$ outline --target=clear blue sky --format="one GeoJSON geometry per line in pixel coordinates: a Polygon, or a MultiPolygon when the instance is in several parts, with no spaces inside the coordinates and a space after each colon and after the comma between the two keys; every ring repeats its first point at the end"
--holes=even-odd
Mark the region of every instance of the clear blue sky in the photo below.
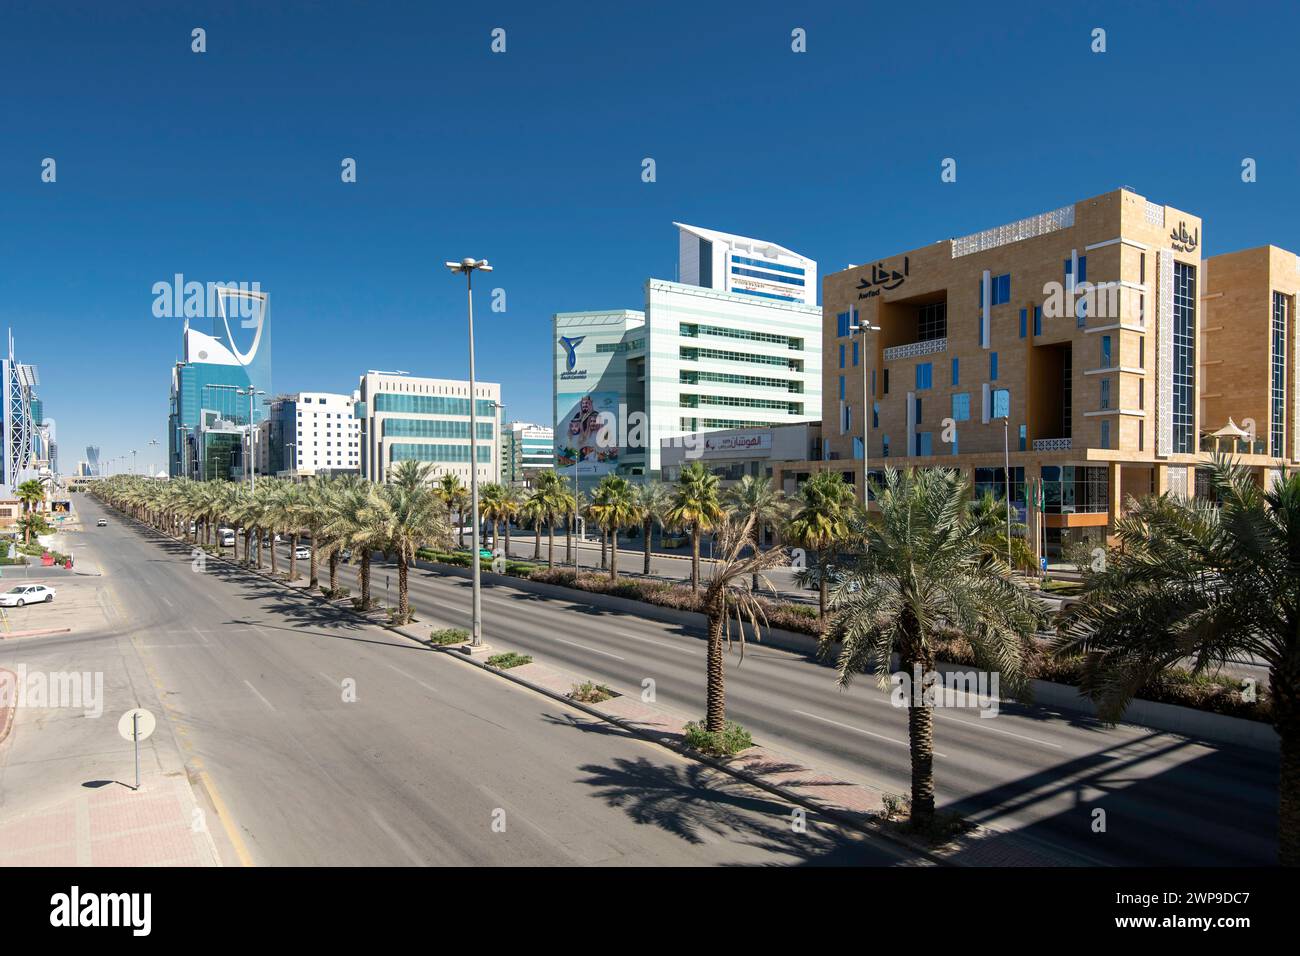
{"type": "Polygon", "coordinates": [[[46,413],[57,420],[63,469],[68,471],[93,440],[110,456],[165,438],[169,369],[179,350],[180,322],[153,317],[151,286],[182,272],[188,280],[258,281],[273,299],[274,389],[350,390],[367,367],[450,377],[465,376],[464,284],[447,276],[442,261],[467,255],[492,259],[509,311],[495,315],[479,297],[479,377],[502,383],[508,418],[550,421],[550,315],[557,310],[640,306],[646,277],[674,277],[675,219],[779,242],[820,261],[822,272],[991,226],[1124,185],[1204,217],[1206,254],[1269,243],[1300,250],[1300,140],[1290,42],[1300,27],[1295,4],[1185,3],[1060,4],[644,3],[222,2],[6,3],[0,22],[0,323],[13,327],[21,359],[40,365],[46,413]],[[1258,160],[1258,183],[1241,183],[1241,158],[1258,160]],[[342,158],[358,160],[358,183],[340,182],[342,158]],[[191,53],[191,28],[206,28],[208,53],[191,53]],[[957,183],[940,183],[942,158],[958,160],[957,183]],[[507,30],[507,53],[489,52],[492,28],[507,30]],[[790,52],[793,28],[807,29],[808,53],[790,52]],[[1107,53],[1090,52],[1092,28],[1107,29],[1107,53]],[[658,182],[641,183],[641,158],[656,159],[658,182]],[[44,157],[57,159],[57,183],[39,181],[44,157]]]}

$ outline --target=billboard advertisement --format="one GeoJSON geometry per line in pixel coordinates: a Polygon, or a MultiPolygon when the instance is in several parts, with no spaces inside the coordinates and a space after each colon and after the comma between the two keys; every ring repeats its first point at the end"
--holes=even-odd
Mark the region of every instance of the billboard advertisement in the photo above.
{"type": "Polygon", "coordinates": [[[619,392],[614,391],[559,394],[557,404],[562,412],[557,421],[555,440],[556,468],[569,468],[577,464],[583,474],[603,474],[615,469],[619,458],[618,429],[619,392]]]}

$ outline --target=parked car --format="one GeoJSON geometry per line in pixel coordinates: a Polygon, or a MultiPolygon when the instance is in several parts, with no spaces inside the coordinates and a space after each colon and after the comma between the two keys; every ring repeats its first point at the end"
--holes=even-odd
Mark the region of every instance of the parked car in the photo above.
{"type": "Polygon", "coordinates": [[[339,551],[340,559],[344,561],[350,561],[352,557],[352,549],[348,548],[344,548],[339,551]]]}
{"type": "Polygon", "coordinates": [[[28,604],[53,602],[55,595],[54,589],[44,585],[20,585],[0,594],[0,607],[22,607],[28,604]]]}
{"type": "MultiPolygon", "coordinates": [[[[818,565],[813,565],[799,573],[798,579],[810,590],[819,591],[820,587],[822,569],[818,565]]],[[[833,589],[845,582],[848,576],[844,570],[829,564],[825,566],[826,581],[829,589],[833,589]]],[[[848,580],[847,593],[855,593],[861,588],[858,580],[848,580]]]]}
{"type": "Polygon", "coordinates": [[[108,523],[106,518],[101,518],[97,520],[96,525],[98,527],[106,527],[108,523]]]}
{"type": "Polygon", "coordinates": [[[300,545],[294,550],[294,556],[298,559],[309,559],[313,550],[308,546],[300,545]]]}

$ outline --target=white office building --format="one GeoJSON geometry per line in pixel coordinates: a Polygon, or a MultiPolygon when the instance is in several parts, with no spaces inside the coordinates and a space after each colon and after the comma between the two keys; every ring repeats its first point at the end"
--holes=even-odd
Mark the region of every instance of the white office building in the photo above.
{"type": "MultiPolygon", "coordinates": [[[[402,374],[371,371],[361,377],[355,417],[359,423],[361,474],[375,482],[385,481],[392,467],[405,459],[433,463],[435,479],[444,474],[456,474],[467,486],[471,480],[470,397],[468,381],[416,377],[402,374]]],[[[500,480],[500,384],[477,382],[475,392],[477,476],[480,484],[500,480]]]]}
{"type": "Polygon", "coordinates": [[[296,394],[280,396],[273,400],[266,420],[259,424],[258,471],[286,477],[305,477],[321,474],[358,473],[360,469],[360,426],[353,412],[360,393],[301,392],[296,394]]]}
{"type": "Polygon", "coordinates": [[[503,426],[501,432],[501,483],[513,486],[531,485],[538,472],[554,469],[554,433],[552,427],[522,422],[510,422],[503,426]]]}
{"type": "Polygon", "coordinates": [[[679,231],[678,282],[650,278],[644,288],[645,309],[559,313],[554,316],[554,390],[557,467],[571,475],[575,466],[580,477],[615,472],[632,476],[659,474],[661,442],[701,431],[768,427],[821,420],[822,320],[816,301],[816,263],[772,243],[677,224],[679,231]]]}

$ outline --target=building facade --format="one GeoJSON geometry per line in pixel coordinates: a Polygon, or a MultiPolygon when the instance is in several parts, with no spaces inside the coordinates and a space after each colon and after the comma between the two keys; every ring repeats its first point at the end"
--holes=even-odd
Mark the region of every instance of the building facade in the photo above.
{"type": "MultiPolygon", "coordinates": [[[[806,460],[819,453],[821,445],[821,422],[805,422],[790,425],[711,431],[687,436],[685,440],[664,439],[661,450],[661,473],[664,481],[673,482],[679,478],[683,467],[697,461],[719,478],[721,486],[727,487],[747,476],[758,478],[774,478],[782,462],[806,460]]],[[[796,490],[793,473],[785,477],[789,484],[783,490],[791,494],[796,490]]]]}
{"type": "Polygon", "coordinates": [[[307,477],[319,474],[360,473],[360,425],[355,416],[356,406],[360,399],[360,393],[301,392],[296,394],[279,396],[270,403],[266,420],[259,425],[258,467],[260,472],[286,477],[307,477]]]}
{"type": "Polygon", "coordinates": [[[1300,257],[1276,246],[1265,246],[1216,256],[1206,259],[1201,358],[1202,386],[1201,399],[1202,451],[1221,450],[1267,471],[1271,479],[1300,463],[1300,332],[1296,318],[1297,296],[1300,292],[1300,257]],[[1231,437],[1236,429],[1245,435],[1231,437]]]}
{"type": "Polygon", "coordinates": [[[7,357],[0,361],[0,388],[3,392],[0,441],[3,447],[3,458],[0,462],[0,486],[12,491],[25,481],[39,476],[43,450],[38,426],[42,413],[40,401],[36,394],[39,378],[36,366],[18,361],[15,354],[14,339],[10,331],[7,357]]]}
{"type": "MultiPolygon", "coordinates": [[[[470,398],[468,381],[426,378],[372,371],[362,375],[354,415],[359,426],[360,474],[373,481],[384,482],[393,466],[405,459],[434,464],[434,477],[453,473],[468,485],[471,477],[470,398]]],[[[475,392],[477,476],[480,483],[498,481],[500,472],[500,384],[477,382],[475,392]]]]}
{"type": "Polygon", "coordinates": [[[706,430],[758,428],[819,420],[821,412],[822,313],[815,305],[816,263],[772,243],[676,224],[679,230],[678,282],[650,278],[644,288],[645,310],[559,313],[554,318],[554,380],[557,467],[595,475],[611,471],[632,476],[659,474],[662,442],[706,430]]]}
{"type": "Polygon", "coordinates": [[[501,481],[505,484],[518,487],[531,484],[539,472],[553,470],[555,465],[554,450],[554,432],[552,427],[520,422],[512,422],[504,425],[501,430],[501,481]]]}
{"type": "Polygon", "coordinates": [[[213,320],[211,335],[190,327],[188,320],[183,330],[182,351],[183,359],[172,368],[168,426],[168,473],[172,477],[240,479],[246,474],[247,442],[235,451],[229,437],[231,429],[251,430],[267,417],[263,399],[269,398],[271,381],[269,315],[264,304],[252,317],[239,324],[256,329],[250,349],[244,352],[237,343],[224,315],[213,320]],[[216,427],[221,434],[209,437],[204,434],[209,427],[216,427]],[[220,469],[229,461],[229,472],[220,474],[220,469]],[[251,387],[257,394],[246,394],[251,387]]]}
{"type": "Polygon", "coordinates": [[[823,283],[824,445],[819,459],[782,466],[798,476],[834,469],[861,490],[865,433],[873,475],[884,466],[957,467],[972,477],[977,491],[1003,496],[1008,485],[1019,516],[1050,553],[1072,539],[1106,535],[1129,497],[1155,492],[1195,493],[1197,465],[1205,465],[1201,436],[1203,233],[1199,217],[1122,189],[975,234],[896,254],[828,276],[823,283]],[[1027,508],[1027,487],[1042,488],[1042,507],[1027,508]]]}

